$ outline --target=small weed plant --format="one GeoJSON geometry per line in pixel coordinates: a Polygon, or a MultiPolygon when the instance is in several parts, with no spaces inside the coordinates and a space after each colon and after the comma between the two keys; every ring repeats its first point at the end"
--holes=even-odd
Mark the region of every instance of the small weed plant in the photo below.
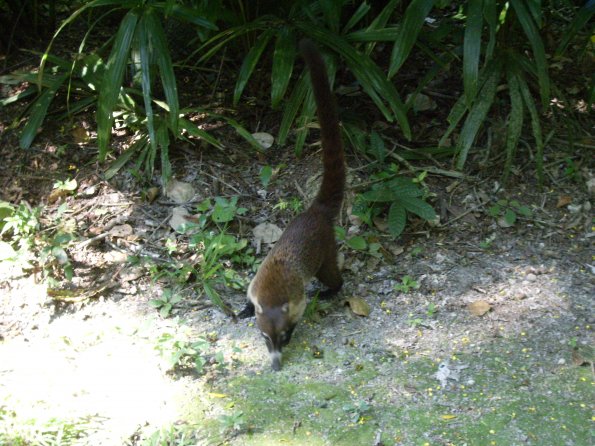
{"type": "Polygon", "coordinates": [[[170,370],[193,368],[200,374],[204,373],[204,369],[209,360],[211,348],[211,344],[204,338],[199,338],[194,341],[189,341],[186,336],[175,335],[170,333],[164,333],[158,339],[156,348],[166,362],[170,370]]]}
{"type": "Polygon", "coordinates": [[[164,318],[169,316],[175,304],[179,303],[182,299],[182,296],[171,289],[167,288],[163,290],[161,298],[157,299],[153,299],[149,301],[149,305],[159,310],[160,315],[164,318]]]}
{"type": "Polygon", "coordinates": [[[349,416],[350,423],[354,423],[363,422],[364,418],[371,408],[369,404],[363,400],[359,400],[361,401],[346,403],[342,408],[345,413],[349,416]]]}
{"type": "Polygon", "coordinates": [[[241,411],[237,411],[229,415],[223,415],[219,418],[220,424],[220,429],[222,433],[232,434],[236,434],[242,431],[246,428],[247,424],[244,413],[241,411]]]}
{"type": "Polygon", "coordinates": [[[317,321],[320,319],[320,315],[326,313],[332,306],[332,302],[325,300],[320,300],[318,292],[308,303],[304,311],[304,319],[312,321],[317,321]]]}
{"type": "MultiPolygon", "coordinates": [[[[223,311],[231,315],[231,310],[220,296],[218,289],[224,287],[242,289],[245,285],[245,279],[235,270],[234,265],[253,267],[256,261],[253,250],[249,248],[247,239],[240,239],[226,232],[225,225],[230,224],[237,216],[247,212],[246,208],[239,207],[237,197],[227,198],[206,199],[197,206],[198,213],[195,220],[179,228],[176,237],[167,239],[165,246],[171,259],[164,264],[158,264],[153,261],[148,260],[148,268],[154,280],[167,279],[180,286],[193,280],[193,285],[200,297],[204,295],[223,311]]],[[[153,300],[150,304],[159,310],[163,317],[169,315],[174,304],[180,302],[179,298],[167,293],[162,298],[153,300]]]]}
{"type": "Polygon", "coordinates": [[[493,217],[504,223],[504,226],[510,227],[515,224],[519,216],[530,218],[532,217],[532,211],[528,206],[522,205],[519,201],[515,200],[500,199],[496,203],[488,209],[488,214],[493,217]]]}
{"type": "Polygon", "coordinates": [[[376,235],[367,233],[363,235],[348,236],[346,230],[340,226],[335,226],[335,234],[338,240],[342,241],[350,248],[356,251],[361,252],[376,257],[381,257],[382,255],[380,251],[382,246],[378,241],[376,235]]]}
{"type": "Polygon", "coordinates": [[[399,284],[395,284],[394,287],[395,290],[405,294],[409,293],[411,290],[418,289],[420,285],[419,284],[419,283],[410,276],[409,275],[405,275],[399,284]]]}
{"type": "Polygon", "coordinates": [[[437,216],[433,208],[426,201],[429,194],[427,190],[421,186],[425,173],[421,173],[419,177],[414,179],[403,177],[398,174],[398,166],[391,164],[388,168],[371,175],[372,183],[369,190],[357,196],[352,209],[353,214],[359,217],[363,222],[372,227],[374,218],[385,213],[387,220],[387,228],[390,235],[397,238],[404,230],[408,214],[413,214],[429,222],[436,221],[437,216]]]}
{"type": "Polygon", "coordinates": [[[278,203],[273,206],[273,210],[279,210],[284,211],[289,210],[293,215],[297,214],[303,210],[303,202],[297,197],[293,197],[288,200],[281,198],[278,203]]]}
{"type": "Polygon", "coordinates": [[[42,218],[45,210],[41,207],[32,207],[25,201],[16,207],[6,202],[0,202],[0,213],[3,217],[0,221],[0,260],[13,262],[25,270],[40,270],[51,285],[55,285],[59,279],[71,280],[74,273],[72,264],[67,251],[72,242],[76,239],[74,222],[66,217],[68,207],[65,203],[59,206],[53,215],[42,218]]]}

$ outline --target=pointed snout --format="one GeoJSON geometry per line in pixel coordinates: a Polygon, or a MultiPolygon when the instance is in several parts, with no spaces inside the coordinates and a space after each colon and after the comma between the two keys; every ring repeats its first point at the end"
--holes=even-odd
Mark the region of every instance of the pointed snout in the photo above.
{"type": "Polygon", "coordinates": [[[271,351],[270,353],[272,368],[275,372],[281,370],[282,360],[282,353],[279,351],[271,351]]]}

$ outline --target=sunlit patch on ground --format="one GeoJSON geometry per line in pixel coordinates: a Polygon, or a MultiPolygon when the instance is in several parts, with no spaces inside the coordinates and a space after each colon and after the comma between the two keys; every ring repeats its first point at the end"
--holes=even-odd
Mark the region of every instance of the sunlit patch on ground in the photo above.
{"type": "Polygon", "coordinates": [[[164,373],[152,339],[142,336],[143,320],[130,320],[130,313],[125,318],[112,315],[85,320],[73,315],[60,318],[48,326],[45,335],[28,339],[18,338],[0,345],[0,404],[7,408],[25,425],[28,419],[40,424],[53,419],[66,420],[89,419],[90,426],[86,433],[90,435],[89,444],[119,444],[141,426],[148,424],[155,426],[171,424],[177,420],[177,403],[181,392],[178,385],[164,373]]]}

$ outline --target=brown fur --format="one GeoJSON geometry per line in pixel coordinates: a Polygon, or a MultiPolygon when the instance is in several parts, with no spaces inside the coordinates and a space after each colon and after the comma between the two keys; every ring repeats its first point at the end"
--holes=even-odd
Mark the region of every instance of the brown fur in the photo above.
{"type": "Polygon", "coordinates": [[[249,303],[239,316],[247,317],[255,312],[258,326],[265,340],[272,358],[273,370],[279,370],[281,365],[281,350],[289,341],[292,333],[306,306],[305,284],[315,276],[329,289],[323,294],[330,295],[339,291],[343,283],[337,263],[337,249],[334,235],[333,220],[339,213],[344,193],[345,173],[344,154],[335,102],[331,92],[323,59],[312,42],[305,40],[299,45],[303,56],[309,68],[321,131],[324,173],[320,190],[310,207],[292,221],[263,262],[248,289],[249,303]]]}

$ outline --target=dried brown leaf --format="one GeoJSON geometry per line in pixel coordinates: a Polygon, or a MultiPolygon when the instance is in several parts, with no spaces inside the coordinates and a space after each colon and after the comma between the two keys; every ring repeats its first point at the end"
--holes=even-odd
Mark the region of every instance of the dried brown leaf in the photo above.
{"type": "Polygon", "coordinates": [[[185,203],[191,200],[195,195],[195,191],[191,184],[184,182],[179,181],[172,179],[168,184],[165,190],[165,195],[176,203],[181,204],[185,203]]]}
{"type": "Polygon", "coordinates": [[[470,303],[467,307],[468,309],[474,316],[482,316],[484,315],[491,310],[491,306],[488,302],[481,300],[470,303]]]}
{"type": "Polygon", "coordinates": [[[352,312],[357,315],[367,317],[370,313],[371,310],[369,305],[364,299],[357,297],[352,297],[345,300],[348,305],[349,305],[352,312]]]}
{"type": "Polygon", "coordinates": [[[572,203],[572,197],[568,195],[560,195],[557,202],[556,207],[559,208],[567,206],[567,205],[572,203]]]}

